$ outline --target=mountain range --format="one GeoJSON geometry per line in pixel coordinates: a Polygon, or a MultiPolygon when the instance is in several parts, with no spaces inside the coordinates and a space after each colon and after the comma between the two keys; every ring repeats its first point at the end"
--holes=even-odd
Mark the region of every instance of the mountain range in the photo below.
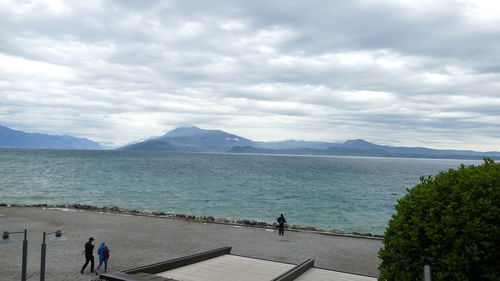
{"type": "Polygon", "coordinates": [[[119,148],[121,150],[156,151],[201,152],[257,153],[260,154],[280,154],[315,155],[360,156],[393,157],[424,158],[448,158],[471,159],[480,159],[487,157],[494,159],[500,159],[500,152],[479,152],[468,150],[442,150],[419,147],[399,147],[379,145],[368,142],[361,139],[351,140],[341,143],[300,141],[292,140],[277,142],[257,142],[232,134],[219,130],[206,130],[195,127],[181,127],[171,131],[160,137],[138,142],[119,148]]]}
{"type": "Polygon", "coordinates": [[[99,143],[83,138],[78,138],[67,135],[51,135],[39,133],[27,133],[22,131],[11,129],[0,125],[0,147],[9,148],[16,148],[61,149],[103,149],[99,143]]]}
{"type": "MultiPolygon", "coordinates": [[[[273,142],[259,142],[219,130],[207,130],[192,126],[177,128],[159,137],[137,142],[118,148],[118,150],[143,151],[199,152],[213,152],[275,154],[308,155],[364,156],[381,157],[433,158],[481,159],[487,157],[494,159],[500,159],[500,152],[480,152],[468,150],[442,150],[419,147],[400,147],[379,145],[359,139],[338,143],[334,142],[318,142],[298,140],[292,140],[273,142]]],[[[71,149],[106,149],[98,143],[85,138],[78,138],[66,135],[51,135],[39,133],[28,133],[0,126],[0,147],[17,148],[71,149]]]]}

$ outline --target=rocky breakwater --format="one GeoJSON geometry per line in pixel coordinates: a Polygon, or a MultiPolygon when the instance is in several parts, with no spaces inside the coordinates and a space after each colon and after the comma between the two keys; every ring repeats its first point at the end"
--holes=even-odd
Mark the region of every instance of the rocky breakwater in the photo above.
{"type": "MultiPolygon", "coordinates": [[[[249,219],[241,219],[235,220],[221,217],[217,218],[213,216],[199,216],[177,213],[158,211],[144,211],[133,209],[128,209],[115,206],[107,206],[101,207],[90,205],[74,203],[68,204],[14,204],[0,203],[0,207],[30,207],[45,208],[60,209],[67,208],[79,210],[99,212],[121,213],[122,214],[136,215],[185,220],[199,222],[225,224],[234,225],[254,227],[273,229],[277,229],[279,225],[275,222],[271,223],[249,219]]],[[[369,238],[374,239],[382,239],[384,236],[375,234],[359,232],[348,232],[336,229],[327,230],[311,226],[294,225],[285,225],[285,228],[291,231],[300,231],[324,234],[345,236],[369,238]]]]}

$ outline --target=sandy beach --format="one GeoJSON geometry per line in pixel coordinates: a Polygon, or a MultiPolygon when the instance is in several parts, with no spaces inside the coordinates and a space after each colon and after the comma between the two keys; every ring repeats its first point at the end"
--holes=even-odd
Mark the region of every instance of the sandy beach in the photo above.
{"type": "MultiPolygon", "coordinates": [[[[95,238],[96,249],[101,242],[105,242],[111,250],[108,271],[115,271],[144,265],[225,246],[233,246],[232,253],[252,257],[294,263],[298,263],[308,258],[316,258],[315,266],[329,269],[375,276],[379,275],[377,268],[380,261],[376,255],[382,244],[382,240],[320,234],[316,233],[295,231],[286,231],[284,236],[278,236],[277,230],[251,227],[197,222],[168,218],[149,217],[78,210],[47,209],[30,207],[0,207],[0,232],[7,231],[13,232],[28,229],[28,280],[38,280],[40,268],[40,251],[43,233],[61,229],[68,240],[61,242],[47,242],[46,280],[62,281],[71,280],[95,280],[95,275],[88,272],[88,268],[82,276],[79,271],[84,262],[82,254],[83,246],[90,236],[95,238]]],[[[0,276],[3,281],[20,280],[22,247],[22,234],[12,235],[15,243],[0,245],[0,276]]]]}

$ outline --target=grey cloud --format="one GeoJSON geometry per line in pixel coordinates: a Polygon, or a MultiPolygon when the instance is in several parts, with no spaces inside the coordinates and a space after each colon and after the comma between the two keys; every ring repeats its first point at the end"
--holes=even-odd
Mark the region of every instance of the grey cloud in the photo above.
{"type": "MultiPolygon", "coordinates": [[[[447,145],[462,137],[452,130],[474,130],[479,136],[474,140],[489,141],[497,135],[491,128],[500,125],[500,113],[495,108],[499,95],[500,30],[495,23],[470,21],[469,6],[453,1],[444,1],[414,8],[392,1],[259,1],[245,2],[223,1],[212,2],[188,1],[65,1],[66,8],[59,14],[39,4],[36,10],[14,11],[11,6],[0,9],[0,60],[19,63],[0,67],[0,94],[3,98],[0,116],[6,123],[22,127],[24,120],[30,119],[31,127],[49,132],[64,132],[122,144],[132,140],[160,134],[179,125],[191,124],[252,134],[243,137],[273,139],[291,137],[315,140],[344,139],[336,133],[351,137],[379,139],[383,135],[410,143],[423,142],[430,134],[447,145]],[[420,139],[413,141],[406,134],[420,139]],[[113,132],[108,138],[103,132],[113,132]],[[256,133],[259,129],[267,135],[256,133]]],[[[464,148],[474,146],[470,142],[459,140],[464,148]]],[[[490,143],[482,146],[487,150],[495,145],[490,143]]]]}

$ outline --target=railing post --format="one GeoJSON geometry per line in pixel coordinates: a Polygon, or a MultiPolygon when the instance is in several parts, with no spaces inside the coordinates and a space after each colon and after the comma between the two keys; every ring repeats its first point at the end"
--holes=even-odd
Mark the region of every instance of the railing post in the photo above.
{"type": "Polygon", "coordinates": [[[45,276],[46,258],[46,244],[45,242],[46,232],[43,232],[43,242],[41,245],[41,254],[40,273],[40,281],[45,281],[45,276]]]}
{"type": "Polygon", "coordinates": [[[27,229],[25,229],[24,232],[23,248],[22,261],[22,274],[21,279],[22,281],[26,281],[27,269],[27,256],[28,246],[27,233],[27,229]]]}
{"type": "Polygon", "coordinates": [[[430,265],[425,265],[424,268],[424,281],[432,281],[431,270],[431,269],[430,265]]]}

